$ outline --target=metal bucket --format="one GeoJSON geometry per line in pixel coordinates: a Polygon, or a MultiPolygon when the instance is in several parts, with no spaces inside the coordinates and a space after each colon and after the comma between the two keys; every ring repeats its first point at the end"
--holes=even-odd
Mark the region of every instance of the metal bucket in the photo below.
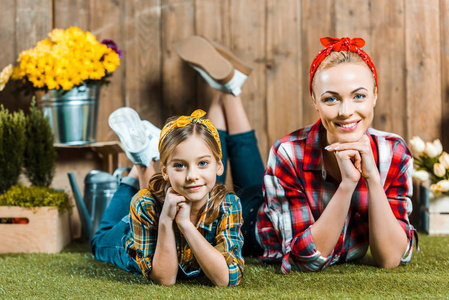
{"type": "Polygon", "coordinates": [[[100,85],[83,85],[75,87],[69,91],[59,90],[51,90],[41,97],[40,106],[43,112],[44,116],[48,116],[55,138],[55,143],[69,145],[79,145],[93,143],[96,141],[96,132],[100,90],[100,85]]]}

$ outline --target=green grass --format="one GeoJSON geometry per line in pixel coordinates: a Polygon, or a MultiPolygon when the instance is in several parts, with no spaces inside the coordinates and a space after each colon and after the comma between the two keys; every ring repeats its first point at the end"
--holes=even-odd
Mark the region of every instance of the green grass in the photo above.
{"type": "Polygon", "coordinates": [[[420,252],[413,254],[412,261],[395,269],[387,270],[375,267],[369,255],[355,263],[336,265],[317,273],[301,273],[293,272],[288,276],[281,274],[279,265],[264,265],[254,258],[247,258],[243,282],[237,287],[220,288],[212,286],[206,278],[182,281],[174,286],[168,287],[154,285],[141,276],[128,273],[114,266],[97,261],[91,255],[87,245],[74,242],[60,253],[56,254],[0,254],[0,299],[97,299],[230,299],[326,299],[330,298],[347,299],[401,299],[408,298],[417,299],[442,298],[449,299],[449,236],[429,237],[420,233],[420,252]]]}

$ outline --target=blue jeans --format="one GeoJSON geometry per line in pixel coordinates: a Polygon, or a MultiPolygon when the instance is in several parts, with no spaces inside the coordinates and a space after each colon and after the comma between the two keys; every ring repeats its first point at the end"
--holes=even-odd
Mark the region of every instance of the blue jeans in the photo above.
{"type": "MultiPolygon", "coordinates": [[[[124,246],[124,239],[130,230],[129,219],[129,212],[130,202],[132,198],[138,191],[137,187],[121,182],[110,203],[104,214],[98,229],[95,234],[91,242],[91,250],[95,258],[102,261],[116,265],[129,272],[134,273],[141,274],[141,271],[136,261],[126,253],[124,246]]],[[[132,179],[128,177],[127,180],[132,179]]]]}
{"type": "MultiPolygon", "coordinates": [[[[233,135],[229,135],[224,131],[219,131],[220,139],[223,150],[223,161],[225,168],[225,173],[216,180],[224,184],[226,177],[228,157],[231,167],[234,189],[241,199],[244,223],[242,229],[245,241],[243,249],[243,255],[260,255],[262,250],[255,237],[255,223],[257,211],[263,202],[262,191],[262,182],[264,170],[264,166],[257,146],[257,142],[254,131],[233,135]]],[[[137,179],[126,177],[121,180],[117,190],[104,214],[98,229],[91,241],[91,251],[96,259],[116,265],[129,272],[141,274],[137,262],[131,257],[127,255],[124,245],[125,239],[130,230],[129,210],[131,199],[138,191],[138,183],[137,179]]]]}

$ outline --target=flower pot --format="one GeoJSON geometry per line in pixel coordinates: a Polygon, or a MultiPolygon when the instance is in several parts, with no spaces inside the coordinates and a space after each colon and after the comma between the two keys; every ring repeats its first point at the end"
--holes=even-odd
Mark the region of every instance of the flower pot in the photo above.
{"type": "Polygon", "coordinates": [[[51,90],[42,96],[39,104],[45,116],[48,116],[52,130],[55,136],[55,143],[67,145],[80,145],[92,143],[96,142],[96,133],[99,101],[100,89],[101,85],[85,85],[83,84],[68,91],[60,90],[51,90]]]}
{"type": "Polygon", "coordinates": [[[15,224],[0,224],[0,253],[56,253],[63,249],[71,240],[69,218],[69,212],[60,213],[56,207],[45,207],[25,208],[14,206],[0,206],[0,218],[17,218],[28,222],[19,222],[15,224]]]}
{"type": "Polygon", "coordinates": [[[429,192],[428,188],[420,184],[420,201],[419,222],[420,226],[427,234],[432,235],[444,235],[449,234],[449,194],[442,194],[435,196],[429,192]]]}

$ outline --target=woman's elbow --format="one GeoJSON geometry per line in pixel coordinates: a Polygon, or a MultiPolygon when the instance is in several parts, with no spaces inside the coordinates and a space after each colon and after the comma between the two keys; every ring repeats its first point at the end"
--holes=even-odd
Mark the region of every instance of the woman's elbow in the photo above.
{"type": "Polygon", "coordinates": [[[389,258],[379,262],[376,262],[377,266],[381,268],[387,269],[391,269],[395,268],[399,266],[401,262],[401,257],[397,258],[389,258]]]}

